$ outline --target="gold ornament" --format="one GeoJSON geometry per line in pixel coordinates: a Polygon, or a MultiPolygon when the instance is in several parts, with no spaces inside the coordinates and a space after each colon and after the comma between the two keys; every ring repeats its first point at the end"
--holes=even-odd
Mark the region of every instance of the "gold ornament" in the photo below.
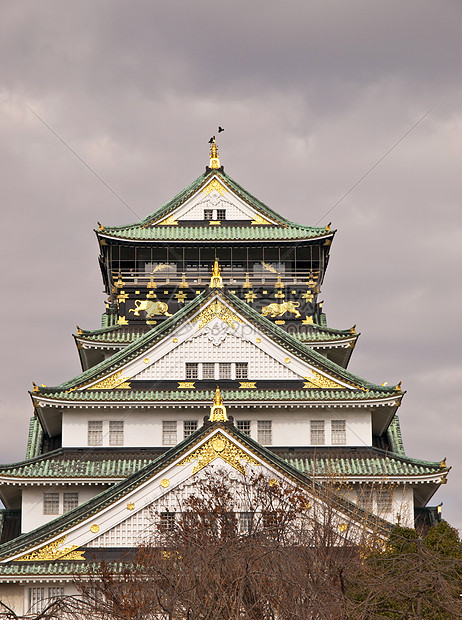
{"type": "Polygon", "coordinates": [[[164,226],[176,226],[178,225],[178,221],[175,219],[175,215],[173,214],[168,217],[160,222],[157,223],[157,225],[164,226]]]}
{"type": "Polygon", "coordinates": [[[256,389],[256,382],[240,382],[240,389],[256,389]]]}
{"type": "Polygon", "coordinates": [[[208,196],[212,191],[216,191],[219,192],[223,197],[228,190],[215,178],[207,184],[203,189],[202,192],[204,192],[205,196],[208,196]]]}
{"type": "Polygon", "coordinates": [[[113,389],[115,388],[120,389],[130,389],[130,383],[126,382],[128,378],[122,376],[122,371],[120,371],[106,378],[92,386],[87,388],[91,390],[104,389],[113,389]]]}
{"type": "Polygon", "coordinates": [[[344,389],[344,386],[325,376],[319,373],[312,369],[312,376],[308,377],[303,377],[306,381],[303,388],[333,388],[344,389]]]}
{"type": "Polygon", "coordinates": [[[255,213],[254,215],[254,219],[251,221],[251,225],[271,225],[271,223],[265,219],[260,215],[255,213]]]}
{"type": "Polygon", "coordinates": [[[195,389],[195,382],[179,382],[178,385],[178,389],[195,389]]]}
{"type": "Polygon", "coordinates": [[[223,288],[223,281],[221,276],[220,269],[217,258],[215,258],[215,261],[211,278],[210,283],[210,288],[223,288]]]}
{"type": "Polygon", "coordinates": [[[236,329],[236,322],[243,323],[243,320],[233,313],[228,307],[223,304],[220,300],[216,299],[201,312],[198,316],[194,317],[191,321],[193,323],[200,321],[199,326],[199,330],[205,326],[216,317],[234,329],[236,329]]]}
{"type": "Polygon", "coordinates": [[[127,505],[127,510],[131,511],[134,510],[135,506],[136,505],[132,502],[128,502],[127,505]]]}
{"type": "Polygon", "coordinates": [[[170,481],[167,479],[165,478],[161,480],[161,483],[160,483],[163,488],[167,488],[170,484],[170,481]]]}
{"type": "Polygon", "coordinates": [[[246,475],[245,467],[239,462],[243,460],[251,464],[258,465],[258,462],[251,456],[238,447],[225,436],[219,432],[208,440],[178,464],[181,465],[195,461],[197,462],[193,469],[193,474],[200,470],[216,459],[221,458],[226,462],[243,474],[246,475]]]}
{"type": "Polygon", "coordinates": [[[98,524],[92,524],[90,528],[90,531],[93,533],[98,533],[100,528],[98,524]]]}
{"type": "Polygon", "coordinates": [[[213,139],[210,148],[210,156],[209,167],[212,169],[216,169],[220,168],[220,163],[219,158],[218,147],[215,140],[215,136],[213,136],[213,139]]]}
{"type": "Polygon", "coordinates": [[[210,422],[227,421],[228,419],[226,411],[226,408],[223,403],[219,387],[217,386],[213,405],[210,412],[209,419],[210,422]]]}
{"type": "Polygon", "coordinates": [[[16,559],[15,561],[51,561],[59,559],[66,556],[65,560],[85,560],[84,551],[77,551],[78,546],[74,545],[60,549],[57,548],[64,543],[67,537],[66,535],[50,543],[31,553],[16,559]]]}

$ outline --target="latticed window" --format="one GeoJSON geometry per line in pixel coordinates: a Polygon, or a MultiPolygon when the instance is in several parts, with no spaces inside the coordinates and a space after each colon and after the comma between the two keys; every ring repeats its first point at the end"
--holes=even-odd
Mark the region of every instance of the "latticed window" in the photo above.
{"type": "Polygon", "coordinates": [[[54,515],[59,514],[59,493],[51,492],[44,494],[43,507],[43,514],[48,515],[54,515]]]}
{"type": "Polygon", "coordinates": [[[163,421],[162,438],[162,444],[168,446],[176,445],[177,441],[177,421],[163,421]]]}
{"type": "Polygon", "coordinates": [[[65,513],[77,507],[78,505],[78,493],[76,492],[64,492],[63,495],[63,513],[65,513]]]}
{"type": "Polygon", "coordinates": [[[215,377],[215,363],[203,363],[202,368],[202,378],[205,379],[214,379],[215,377]]]}
{"type": "Polygon", "coordinates": [[[380,513],[387,513],[391,512],[392,508],[392,503],[393,497],[391,488],[386,487],[382,487],[377,490],[377,511],[380,515],[380,513]]]}
{"type": "Polygon", "coordinates": [[[251,421],[247,420],[238,420],[237,423],[237,427],[240,431],[249,436],[251,435],[251,421]]]}
{"type": "Polygon", "coordinates": [[[188,362],[186,364],[186,379],[198,379],[198,363],[194,363],[188,362]]]}
{"type": "Polygon", "coordinates": [[[101,446],[103,441],[103,421],[88,421],[88,446],[101,446]]]}
{"type": "Polygon", "coordinates": [[[60,587],[58,586],[56,587],[49,587],[48,590],[48,599],[47,604],[55,600],[64,596],[64,587],[60,587]]]}
{"type": "Polygon", "coordinates": [[[247,379],[248,377],[248,363],[246,362],[237,362],[236,365],[236,379],[247,379]]]}
{"type": "Polygon", "coordinates": [[[213,220],[213,210],[211,209],[204,209],[204,219],[207,220],[213,220]]]}
{"type": "Polygon", "coordinates": [[[357,497],[357,502],[360,507],[365,510],[371,512],[373,507],[372,498],[372,491],[368,486],[363,486],[358,490],[357,497]]]}
{"type": "Polygon", "coordinates": [[[258,421],[257,427],[258,431],[258,442],[264,445],[272,445],[272,421],[258,421]]]}
{"type": "Polygon", "coordinates": [[[346,420],[331,420],[331,439],[332,445],[342,445],[346,444],[346,420]]]}
{"type": "Polygon", "coordinates": [[[217,209],[217,220],[225,220],[226,218],[226,209],[217,209]]]}
{"type": "Polygon", "coordinates": [[[29,606],[28,613],[35,613],[40,612],[44,609],[45,605],[45,588],[41,587],[29,587],[29,606]]]}
{"type": "Polygon", "coordinates": [[[231,379],[231,371],[232,367],[231,363],[225,362],[223,363],[219,363],[219,378],[222,379],[231,379]]]}
{"type": "Polygon", "coordinates": [[[122,446],[124,443],[124,421],[109,421],[109,446],[122,446]]]}
{"type": "Polygon", "coordinates": [[[160,517],[160,529],[164,531],[166,531],[173,530],[175,526],[175,514],[174,512],[164,511],[166,512],[161,512],[160,517]]]}
{"type": "Polygon", "coordinates": [[[252,530],[254,515],[254,513],[250,512],[240,512],[239,515],[239,531],[243,534],[249,534],[252,530]]]}
{"type": "Polygon", "coordinates": [[[324,420],[311,420],[310,425],[311,445],[321,445],[325,444],[325,424],[324,420]]]}
{"type": "Polygon", "coordinates": [[[185,438],[189,436],[197,430],[198,425],[197,421],[184,421],[183,424],[183,428],[184,436],[185,438]]]}

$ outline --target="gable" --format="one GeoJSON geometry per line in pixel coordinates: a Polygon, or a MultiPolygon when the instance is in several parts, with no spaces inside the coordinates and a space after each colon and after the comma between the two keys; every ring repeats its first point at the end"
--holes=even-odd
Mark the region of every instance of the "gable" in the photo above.
{"type": "Polygon", "coordinates": [[[260,212],[245,202],[223,183],[215,174],[205,186],[197,191],[188,199],[165,218],[153,223],[155,225],[175,225],[180,222],[195,221],[204,221],[208,226],[212,220],[215,226],[220,219],[231,221],[246,221],[251,224],[272,225],[279,223],[262,216],[260,212]],[[219,217],[218,210],[224,210],[226,214],[224,218],[219,217]],[[205,210],[212,212],[205,218],[205,210]]]}
{"type": "MultiPolygon", "coordinates": [[[[54,560],[58,559],[85,560],[85,547],[135,547],[145,534],[150,535],[157,515],[164,511],[181,512],[182,503],[196,489],[201,480],[208,480],[213,473],[227,472],[234,490],[235,511],[245,510],[240,489],[244,487],[251,488],[256,476],[264,476],[269,485],[286,484],[296,489],[301,483],[309,501],[321,508],[324,504],[319,493],[323,488],[312,482],[228,424],[213,424],[199,431],[159,459],[159,463],[152,463],[136,474],[101,493],[93,499],[35,531],[31,532],[4,546],[2,550],[2,562],[11,561],[54,560]]],[[[339,499],[334,509],[336,522],[346,528],[351,524],[355,527],[368,528],[369,515],[348,502],[339,499]]]]}

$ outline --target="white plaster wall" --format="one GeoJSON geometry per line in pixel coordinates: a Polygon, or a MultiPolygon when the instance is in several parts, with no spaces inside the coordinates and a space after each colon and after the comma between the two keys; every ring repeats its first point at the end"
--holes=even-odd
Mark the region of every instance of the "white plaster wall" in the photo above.
{"type": "Polygon", "coordinates": [[[218,327],[211,326],[210,331],[204,328],[198,336],[187,341],[176,347],[171,351],[136,375],[137,380],[156,380],[173,378],[177,380],[185,380],[185,362],[249,362],[248,380],[280,379],[281,380],[300,379],[300,375],[296,374],[253,343],[231,333],[231,328],[220,322],[218,327]],[[228,330],[225,338],[221,344],[216,344],[215,329],[222,330],[228,330]]]}
{"type": "Polygon", "coordinates": [[[221,196],[218,191],[213,191],[208,196],[201,200],[183,213],[179,215],[178,220],[204,220],[204,209],[226,209],[226,220],[251,220],[252,218],[236,205],[224,196],[221,196]]]}
{"type": "MultiPolygon", "coordinates": [[[[329,410],[302,408],[298,409],[265,407],[234,407],[227,405],[227,412],[236,420],[251,420],[251,437],[258,440],[258,420],[272,420],[272,446],[310,446],[310,420],[325,420],[325,445],[331,445],[331,420],[346,419],[346,446],[372,445],[371,415],[369,410],[336,409],[329,410]]],[[[202,424],[204,416],[209,414],[210,408],[194,409],[172,407],[129,411],[112,411],[103,409],[63,412],[63,447],[88,447],[88,420],[103,420],[103,446],[109,446],[109,420],[124,420],[124,447],[147,447],[162,446],[162,421],[177,421],[177,442],[183,439],[183,422],[197,420],[199,428],[202,424]]]]}
{"type": "Polygon", "coordinates": [[[89,486],[85,487],[77,485],[57,485],[55,486],[45,486],[29,487],[23,488],[22,495],[22,517],[21,532],[24,533],[32,530],[53,520],[62,514],[62,496],[63,492],[79,492],[79,505],[90,499],[103,490],[105,487],[101,485],[89,486]],[[60,493],[60,515],[43,515],[43,498],[45,492],[55,492],[60,493]]]}
{"type": "MultiPolygon", "coordinates": [[[[377,511],[377,493],[380,493],[380,489],[388,484],[386,476],[369,487],[373,492],[373,512],[382,518],[393,523],[406,527],[414,528],[414,496],[412,488],[408,485],[404,484],[391,484],[392,496],[392,508],[390,512],[377,511]]],[[[342,490],[342,496],[352,502],[357,503],[359,494],[361,494],[361,488],[359,484],[353,484],[342,490]]]]}

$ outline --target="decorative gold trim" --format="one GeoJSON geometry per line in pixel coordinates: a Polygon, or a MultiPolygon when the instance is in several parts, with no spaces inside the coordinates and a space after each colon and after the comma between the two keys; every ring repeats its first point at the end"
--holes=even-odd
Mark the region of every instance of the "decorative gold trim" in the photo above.
{"type": "Polygon", "coordinates": [[[143,359],[143,361],[145,364],[149,364],[150,360],[147,356],[146,358],[143,359]]]}
{"type": "Polygon", "coordinates": [[[160,484],[163,488],[167,488],[170,484],[170,481],[167,479],[165,478],[161,480],[160,484]]]}
{"type": "Polygon", "coordinates": [[[215,260],[211,278],[210,281],[210,288],[223,288],[223,282],[219,265],[218,260],[216,257],[215,260]]]}
{"type": "Polygon", "coordinates": [[[283,325],[285,324],[285,320],[277,320],[276,319],[275,324],[279,325],[283,325]]]}
{"type": "Polygon", "coordinates": [[[175,215],[173,214],[171,215],[165,219],[157,223],[157,225],[162,226],[176,226],[178,225],[178,221],[175,219],[175,215]]]}
{"type": "Polygon", "coordinates": [[[265,219],[260,215],[255,213],[254,215],[254,219],[251,221],[251,225],[271,225],[271,223],[265,219]]]}
{"type": "Polygon", "coordinates": [[[284,360],[285,363],[288,364],[289,364],[291,360],[289,360],[291,359],[286,357],[284,360]]]}
{"type": "Polygon", "coordinates": [[[219,318],[233,329],[237,329],[236,323],[243,323],[243,321],[218,299],[216,299],[202,310],[199,314],[190,321],[193,323],[199,322],[199,329],[202,328],[215,318],[219,318]]]}
{"type": "MultiPolygon", "coordinates": [[[[300,305],[300,301],[285,301],[280,304],[274,303],[262,307],[261,312],[262,316],[268,316],[268,315],[272,318],[281,317],[287,313],[291,313],[295,315],[295,318],[299,318],[301,315],[298,309],[300,305]]],[[[276,297],[280,294],[278,293],[274,296],[276,297]]]]}
{"type": "Polygon", "coordinates": [[[209,167],[212,169],[216,169],[220,168],[220,164],[219,157],[218,147],[216,143],[215,137],[214,135],[210,144],[210,156],[209,167]]]}
{"type": "Polygon", "coordinates": [[[79,335],[79,336],[83,334],[83,332],[81,328],[77,325],[76,327],[77,331],[77,335],[79,335]]]}
{"type": "Polygon", "coordinates": [[[128,325],[129,323],[127,319],[123,316],[119,316],[118,321],[117,320],[118,325],[128,325]]]}
{"type": "Polygon", "coordinates": [[[205,196],[207,196],[214,190],[218,192],[223,196],[226,194],[224,193],[229,191],[215,178],[207,184],[201,191],[204,192],[205,196]]]}
{"type": "Polygon", "coordinates": [[[195,389],[195,382],[178,382],[178,389],[195,389]]]}
{"type": "Polygon", "coordinates": [[[128,502],[127,505],[127,510],[131,511],[134,510],[135,506],[136,505],[132,502],[128,502]]]}
{"type": "Polygon", "coordinates": [[[243,474],[246,475],[246,471],[244,465],[240,462],[243,460],[250,464],[258,465],[258,462],[251,456],[238,447],[220,432],[208,440],[201,446],[179,463],[180,466],[193,461],[198,461],[193,469],[193,474],[199,471],[213,461],[219,457],[243,474]]]}
{"type": "Polygon", "coordinates": [[[219,422],[223,421],[224,422],[228,421],[228,419],[226,411],[226,407],[224,406],[219,387],[217,386],[215,394],[213,406],[211,408],[209,418],[209,422],[219,422]]]}
{"type": "Polygon", "coordinates": [[[221,221],[219,220],[209,220],[209,226],[221,226],[221,221]]]}
{"type": "Polygon", "coordinates": [[[92,524],[90,528],[90,531],[93,533],[97,533],[99,532],[100,528],[98,524],[92,524]]]}
{"type": "Polygon", "coordinates": [[[302,319],[302,324],[308,325],[309,324],[313,324],[313,316],[309,316],[305,315],[305,319],[303,321],[302,319]]]}
{"type": "Polygon", "coordinates": [[[275,479],[273,478],[269,480],[268,483],[270,487],[274,487],[278,485],[278,481],[275,479]]]}
{"type": "Polygon", "coordinates": [[[116,388],[119,389],[130,389],[130,383],[126,382],[128,378],[122,376],[122,371],[120,371],[106,378],[92,386],[86,389],[92,390],[103,389],[112,389],[116,388]]]}
{"type": "Polygon", "coordinates": [[[173,338],[173,343],[178,343],[178,338],[173,338]]]}
{"type": "Polygon", "coordinates": [[[342,533],[347,532],[345,531],[349,528],[348,527],[347,523],[341,522],[338,526],[339,531],[342,533]]]}
{"type": "Polygon", "coordinates": [[[65,535],[60,538],[50,543],[31,553],[16,559],[17,562],[24,561],[51,561],[59,559],[66,556],[66,560],[85,560],[84,551],[77,551],[78,547],[77,545],[73,545],[60,549],[57,548],[65,542],[67,535],[65,535]]]}
{"type": "Polygon", "coordinates": [[[117,301],[120,303],[125,303],[125,302],[128,298],[129,297],[126,291],[122,290],[117,296],[117,301]]]}
{"type": "Polygon", "coordinates": [[[312,370],[312,376],[308,377],[303,377],[306,381],[303,388],[335,388],[344,389],[344,386],[314,370],[312,370]]]}
{"type": "Polygon", "coordinates": [[[242,389],[256,389],[256,382],[240,382],[240,384],[239,388],[242,389]]]}
{"type": "Polygon", "coordinates": [[[261,338],[256,338],[256,342],[257,344],[261,343],[261,338]]]}

